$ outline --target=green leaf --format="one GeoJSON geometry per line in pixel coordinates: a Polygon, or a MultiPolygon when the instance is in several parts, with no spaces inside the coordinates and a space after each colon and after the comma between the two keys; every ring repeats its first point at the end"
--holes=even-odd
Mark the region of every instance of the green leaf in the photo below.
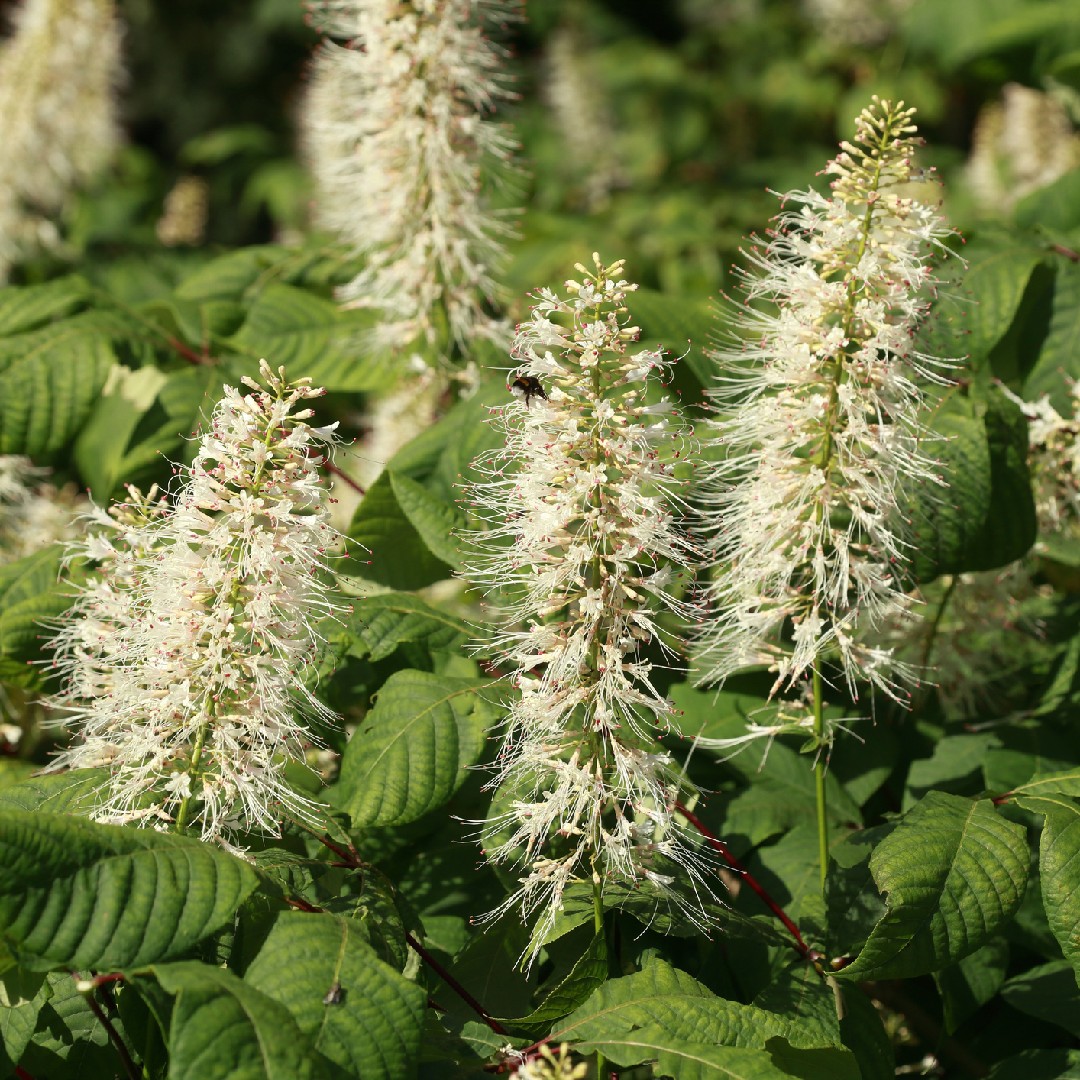
{"type": "Polygon", "coordinates": [[[778,1080],[801,1076],[805,1080],[859,1080],[859,1071],[854,1057],[844,1050],[782,1052],[779,1061],[767,1051],[695,1042],[674,1038],[662,1027],[648,1026],[624,1035],[591,1040],[576,1047],[581,1053],[600,1052],[616,1064],[624,1067],[655,1060],[655,1074],[680,1080],[716,1080],[723,1077],[732,1080],[778,1080]]]}
{"type": "Polygon", "coordinates": [[[1037,360],[1024,381],[1023,397],[1031,402],[1045,394],[1049,396],[1053,405],[1065,416],[1071,415],[1072,405],[1067,380],[1080,378],[1080,349],[1076,348],[1080,336],[1080,264],[1066,263],[1058,268],[1055,281],[1049,330],[1040,350],[1037,360]]]}
{"type": "Polygon", "coordinates": [[[764,1048],[769,1039],[780,1036],[796,1047],[811,1048],[838,1044],[835,1024],[825,1025],[803,1015],[786,1016],[716,996],[687,974],[654,957],[637,973],[606,982],[552,1033],[553,1040],[600,1042],[639,1028],[650,1027],[663,1032],[672,1039],[704,1044],[764,1048]]]}
{"type": "Polygon", "coordinates": [[[886,896],[887,908],[855,962],[836,974],[839,979],[904,978],[936,971],[974,952],[993,937],[1019,907],[1027,880],[1028,854],[1024,829],[1000,817],[988,800],[972,801],[933,791],[904,816],[872,853],[869,867],[879,891],[886,896]]]}
{"type": "Polygon", "coordinates": [[[0,453],[43,456],[55,453],[71,441],[85,422],[116,361],[112,347],[108,341],[74,331],[68,336],[51,338],[40,347],[16,357],[0,356],[0,453]]]}
{"type": "Polygon", "coordinates": [[[1040,837],[1039,864],[1043,902],[1049,924],[1066,960],[1072,964],[1076,979],[1080,985],[1080,804],[1060,795],[1026,796],[1016,797],[1017,804],[1043,816],[1044,822],[1040,837]]]}
{"type": "MultiPolygon", "coordinates": [[[[1074,168],[1051,183],[1028,194],[1015,205],[1015,223],[1024,228],[1042,229],[1052,232],[1064,232],[1080,227],[1080,168],[1074,168]]],[[[1075,15],[1070,14],[1070,23],[1075,15]]]]}
{"type": "Polygon", "coordinates": [[[970,337],[964,347],[977,357],[986,356],[1005,334],[1017,312],[1032,273],[1046,255],[1041,247],[1029,242],[988,240],[971,243],[964,251],[966,266],[962,279],[965,290],[972,298],[970,314],[970,337]]]}
{"type": "Polygon", "coordinates": [[[176,288],[175,295],[180,298],[194,301],[218,299],[239,299],[282,257],[282,249],[272,245],[264,245],[245,248],[225,253],[201,265],[181,281],[176,288]]]}
{"type": "Polygon", "coordinates": [[[34,776],[0,790],[0,810],[5,808],[32,811],[44,811],[57,814],[73,814],[88,813],[98,801],[98,793],[109,779],[109,770],[103,767],[34,776]]]}
{"type": "Polygon", "coordinates": [[[931,789],[942,790],[948,783],[959,783],[979,772],[984,764],[988,751],[1001,745],[1001,741],[996,735],[986,732],[943,737],[935,745],[931,757],[914,761],[909,769],[904,794],[904,809],[908,808],[915,803],[931,789]]]}
{"type": "Polygon", "coordinates": [[[954,965],[937,972],[933,976],[941,1001],[946,1032],[952,1034],[983,1005],[995,996],[1004,981],[1009,961],[1009,948],[1005,939],[996,939],[954,965]]]}
{"type": "Polygon", "coordinates": [[[944,491],[924,482],[903,514],[913,523],[914,551],[908,568],[917,583],[930,581],[942,574],[994,569],[1023,556],[1035,541],[1036,521],[1027,466],[1027,423],[1021,410],[997,388],[978,390],[972,386],[967,394],[952,393],[932,424],[934,431],[943,438],[933,444],[932,453],[939,459],[941,474],[948,486],[944,491]]]}
{"type": "Polygon", "coordinates": [[[452,506],[428,490],[421,484],[388,468],[391,485],[398,505],[432,553],[443,562],[455,569],[461,569],[461,546],[455,537],[466,525],[465,517],[452,506]]]}
{"type": "Polygon", "coordinates": [[[310,377],[315,385],[337,392],[355,392],[373,389],[385,382],[385,372],[365,357],[355,343],[356,334],[366,322],[354,312],[343,312],[338,306],[303,289],[272,281],[259,294],[249,309],[244,324],[230,340],[234,346],[253,355],[267,358],[274,367],[284,365],[290,379],[310,377]]]}
{"type": "Polygon", "coordinates": [[[0,809],[0,938],[14,949],[25,966],[108,969],[135,966],[179,955],[231,921],[234,911],[256,887],[256,875],[245,862],[223,851],[188,838],[146,830],[100,825],[59,814],[0,809]]]}
{"type": "Polygon", "coordinates": [[[20,287],[8,286],[0,289],[0,337],[7,337],[43,325],[60,316],[66,315],[86,301],[90,291],[86,281],[79,276],[68,276],[44,284],[20,287]]]}
{"type": "Polygon", "coordinates": [[[1028,1015],[1059,1026],[1080,1039],[1080,995],[1072,965],[1066,961],[1054,961],[1030,969],[1008,980],[1001,988],[1001,996],[1010,1005],[1028,1015]]]}
{"type": "Polygon", "coordinates": [[[487,731],[499,712],[483,695],[491,680],[439,676],[408,669],[395,672],[380,690],[374,706],[350,740],[342,760],[340,779],[334,791],[334,802],[351,814],[354,825],[396,825],[414,821],[445,803],[464,781],[467,768],[478,761],[485,745],[487,731]]]}
{"type": "MultiPolygon", "coordinates": [[[[80,473],[87,482],[97,502],[106,503],[120,483],[130,480],[130,471],[124,467],[125,456],[131,437],[167,380],[167,376],[155,367],[149,365],[134,371],[122,366],[114,367],[75,443],[74,459],[80,473]]],[[[174,441],[179,441],[180,432],[176,432],[174,441]]]]}
{"type": "Polygon", "coordinates": [[[352,642],[349,652],[358,657],[368,656],[373,662],[384,659],[404,644],[421,647],[428,653],[458,647],[471,633],[468,624],[456,617],[428,605],[417,597],[408,593],[392,592],[351,600],[352,612],[344,627],[343,636],[352,642]]]}
{"type": "Polygon", "coordinates": [[[370,553],[370,561],[363,561],[363,556],[352,556],[348,569],[365,578],[398,590],[418,589],[450,576],[450,567],[432,553],[398,503],[388,470],[383,471],[361,501],[347,533],[370,553]]]}
{"type": "Polygon", "coordinates": [[[166,991],[176,996],[168,1034],[169,1080],[328,1080],[332,1070],[284,1006],[243,981],[227,969],[191,961],[156,965],[150,972],[166,991]]]}
{"type": "Polygon", "coordinates": [[[74,588],[71,582],[60,578],[64,552],[60,545],[52,545],[24,558],[0,567],[0,679],[23,686],[40,686],[45,675],[40,668],[26,666],[40,657],[44,640],[51,636],[46,627],[69,607],[73,601],[74,588]]]}
{"type": "Polygon", "coordinates": [[[37,1026],[38,1017],[42,1008],[52,995],[52,989],[45,974],[38,972],[28,972],[19,968],[10,968],[0,976],[0,1065],[4,1064],[5,1054],[9,1068],[20,1060],[37,1026]]]}
{"type": "Polygon", "coordinates": [[[553,1024],[584,1003],[597,988],[604,984],[608,974],[608,952],[604,933],[599,933],[593,937],[585,951],[574,964],[571,970],[545,997],[540,1006],[526,1016],[516,1019],[506,1019],[501,1021],[505,1027],[533,1038],[540,1038],[552,1028],[553,1024]]]}
{"type": "Polygon", "coordinates": [[[244,982],[286,1007],[304,1035],[311,1039],[315,1049],[353,1075],[376,1080],[393,1080],[410,1075],[415,1066],[427,1002],[426,992],[381,961],[352,920],[327,915],[285,912],[278,917],[264,945],[244,974],[244,982]],[[338,1000],[327,1003],[327,994],[338,1000]]]}
{"type": "Polygon", "coordinates": [[[1063,1048],[1050,1049],[1029,1050],[997,1062],[989,1073],[988,1080],[1080,1080],[1080,1050],[1070,1050],[1063,1048]]]}

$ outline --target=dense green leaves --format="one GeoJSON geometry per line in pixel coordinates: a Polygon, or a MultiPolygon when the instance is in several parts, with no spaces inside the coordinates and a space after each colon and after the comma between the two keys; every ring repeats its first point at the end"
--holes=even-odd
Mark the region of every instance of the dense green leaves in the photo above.
{"type": "Polygon", "coordinates": [[[56,544],[8,565],[0,565],[0,681],[28,687],[41,683],[43,674],[40,669],[28,665],[39,658],[43,639],[48,636],[46,626],[72,604],[75,588],[73,580],[63,581],[59,575],[65,552],[56,544]]]}
{"type": "Polygon", "coordinates": [[[30,969],[130,967],[178,956],[226,924],[257,882],[251,868],[241,860],[189,838],[101,825],[57,814],[0,809],[0,937],[30,969]]]}

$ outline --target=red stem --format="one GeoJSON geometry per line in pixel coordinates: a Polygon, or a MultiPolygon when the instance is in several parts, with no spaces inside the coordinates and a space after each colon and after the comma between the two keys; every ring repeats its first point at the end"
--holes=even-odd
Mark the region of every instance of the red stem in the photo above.
{"type": "Polygon", "coordinates": [[[410,933],[406,933],[406,942],[431,969],[471,1008],[476,1012],[492,1031],[498,1034],[505,1035],[509,1033],[495,1018],[491,1017],[475,998],[422,946],[410,933]]]}
{"type": "Polygon", "coordinates": [[[731,852],[725,844],[713,835],[699,818],[677,801],[674,808],[696,829],[705,837],[709,845],[721,855],[731,868],[739,873],[747,884],[793,936],[801,953],[808,957],[811,951],[805,943],[798,928],[780,906],[765,890],[731,852]]]}

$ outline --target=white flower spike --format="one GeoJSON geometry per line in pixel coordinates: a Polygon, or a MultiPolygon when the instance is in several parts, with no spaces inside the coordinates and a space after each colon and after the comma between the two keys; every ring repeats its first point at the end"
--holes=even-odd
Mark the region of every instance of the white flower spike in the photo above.
{"type": "Polygon", "coordinates": [[[511,706],[497,780],[496,807],[486,833],[489,861],[519,865],[524,871],[518,890],[493,916],[518,905],[524,914],[543,908],[533,939],[536,950],[556,917],[567,886],[574,881],[649,883],[661,894],[669,894],[671,861],[688,867],[692,886],[697,884],[696,854],[684,841],[673,814],[680,778],[653,736],[672,727],[674,706],[656,689],[646,647],[654,643],[663,657],[667,645],[656,615],[664,609],[690,614],[672,590],[673,581],[696,556],[676,517],[680,485],[673,468],[687,447],[688,434],[672,404],[647,395],[671,366],[660,350],[629,351],[640,330],[630,324],[624,303],[636,287],[622,278],[623,262],[606,266],[594,255],[595,269],[565,284],[565,295],[541,288],[530,320],[518,328],[513,350],[520,363],[512,378],[516,400],[495,414],[507,442],[473,464],[481,479],[468,490],[473,511],[489,528],[473,537],[477,552],[464,573],[496,602],[499,626],[492,647],[520,693],[511,706]]]}
{"type": "Polygon", "coordinates": [[[111,773],[98,819],[197,828],[205,840],[227,842],[251,830],[279,836],[282,814],[306,814],[307,801],[291,789],[282,775],[287,758],[302,760],[308,733],[295,719],[298,708],[321,723],[334,719],[304,684],[320,640],[314,624],[335,610],[326,583],[328,554],[339,539],[329,523],[328,497],[316,466],[334,436],[306,424],[313,411],[296,406],[323,393],[304,380],[291,384],[262,361],[262,385],[244,378],[251,395],[227,385],[191,466],[183,469],[173,503],[131,490],[131,500],[97,519],[104,527],[75,549],[102,563],[100,576],[83,590],[55,643],[66,686],[54,704],[65,709],[80,738],[51,767],[107,766],[111,773]]]}
{"type": "Polygon", "coordinates": [[[707,524],[717,576],[710,590],[712,615],[702,636],[703,682],[718,683],[746,664],[767,663],[776,673],[775,691],[835,662],[853,696],[861,678],[894,697],[910,674],[858,639],[855,625],[876,626],[904,604],[903,567],[907,560],[906,528],[898,513],[898,493],[909,483],[940,483],[933,460],[921,451],[923,381],[945,381],[950,362],[920,354],[913,340],[933,294],[932,256],[943,251],[948,229],[932,207],[913,198],[914,110],[876,100],[857,120],[857,135],[825,169],[836,176],[829,197],[813,191],[789,193],[766,247],[750,252],[759,276],[748,276],[737,324],[745,333],[740,345],[714,353],[719,369],[714,395],[720,416],[713,424],[714,443],[725,455],[712,482],[707,524]]]}

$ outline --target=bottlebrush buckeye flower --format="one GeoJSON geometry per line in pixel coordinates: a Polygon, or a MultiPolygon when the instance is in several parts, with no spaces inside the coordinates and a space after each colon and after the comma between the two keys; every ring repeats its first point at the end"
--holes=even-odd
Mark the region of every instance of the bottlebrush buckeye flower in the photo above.
{"type": "MultiPolygon", "coordinates": [[[[332,428],[310,428],[311,410],[297,405],[323,393],[302,380],[291,385],[262,361],[262,385],[244,378],[251,395],[227,385],[191,466],[180,469],[181,480],[173,501],[137,495],[112,511],[111,528],[101,528],[73,550],[101,563],[100,576],[84,588],[54,642],[65,687],[53,704],[63,708],[80,738],[51,767],[107,766],[110,772],[98,820],[198,827],[204,839],[226,842],[233,836],[256,830],[278,836],[281,813],[306,814],[307,801],[291,789],[281,773],[288,757],[301,760],[308,734],[295,718],[298,709],[318,722],[334,719],[304,682],[320,640],[314,624],[335,610],[326,583],[327,553],[339,538],[329,523],[328,497],[315,463],[333,441],[332,428]]],[[[110,517],[98,510],[100,525],[110,517]]]]}
{"type": "Polygon", "coordinates": [[[934,294],[933,260],[950,232],[933,208],[913,198],[914,110],[876,99],[857,119],[857,135],[824,170],[835,176],[830,196],[807,190],[782,196],[783,209],[765,247],[752,249],[749,260],[759,273],[745,276],[745,298],[735,324],[744,332],[741,343],[714,353],[719,368],[714,396],[719,415],[712,425],[714,443],[725,453],[712,482],[707,523],[717,575],[709,590],[712,612],[702,636],[703,682],[718,683],[748,663],[768,663],[776,673],[775,690],[835,662],[853,695],[859,677],[895,697],[906,674],[891,663],[888,652],[859,642],[855,624],[874,626],[903,605],[908,543],[897,496],[907,484],[941,484],[933,461],[920,447],[925,381],[945,381],[950,362],[920,354],[913,338],[934,294]]]}
{"type": "Polygon", "coordinates": [[[681,862],[693,888],[700,884],[696,859],[672,816],[681,779],[655,738],[656,729],[670,730],[674,707],[654,686],[650,644],[662,659],[670,646],[656,619],[663,609],[689,615],[672,586],[697,553],[676,519],[681,485],[673,470],[688,445],[688,433],[671,402],[648,394],[671,367],[660,350],[629,351],[640,332],[630,324],[624,303],[637,287],[622,278],[623,261],[605,267],[594,254],[594,271],[577,266],[583,280],[565,282],[565,295],[540,288],[530,319],[517,329],[512,355],[519,361],[512,385],[518,400],[495,412],[494,422],[505,434],[505,444],[473,463],[479,479],[468,489],[471,508],[488,529],[472,536],[474,551],[464,573],[494,601],[497,623],[490,648],[516,688],[493,786],[498,788],[485,833],[488,860],[521,868],[520,887],[491,917],[519,905],[524,916],[541,907],[531,949],[536,955],[572,881],[650,885],[661,894],[679,899],[673,876],[681,862]]]}
{"type": "Polygon", "coordinates": [[[315,59],[303,125],[303,139],[316,186],[315,218],[367,260],[363,271],[339,292],[347,304],[380,308],[384,316],[374,334],[377,343],[399,347],[420,338],[445,349],[453,342],[464,350],[476,338],[507,344],[510,328],[488,311],[511,219],[491,206],[491,187],[511,158],[516,145],[506,127],[490,118],[497,105],[510,98],[504,52],[491,37],[498,24],[518,16],[518,5],[497,0],[312,0],[311,10],[317,24],[342,43],[326,42],[315,59]]]}
{"type": "Polygon", "coordinates": [[[65,206],[74,190],[85,184],[109,163],[121,142],[114,93],[121,78],[120,29],[113,0],[26,0],[14,11],[14,33],[0,48],[0,233],[0,282],[5,280],[11,264],[41,248],[57,246],[60,237],[53,220],[65,206]]]}

